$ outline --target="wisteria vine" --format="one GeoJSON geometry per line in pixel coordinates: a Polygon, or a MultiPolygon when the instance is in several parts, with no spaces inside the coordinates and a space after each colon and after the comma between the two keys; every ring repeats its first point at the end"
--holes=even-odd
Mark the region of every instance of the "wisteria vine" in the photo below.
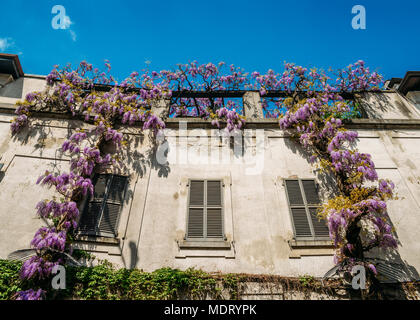
{"type": "Polygon", "coordinates": [[[69,65],[61,69],[56,66],[46,78],[47,86],[44,91],[29,93],[24,100],[17,103],[16,116],[11,125],[12,134],[17,134],[31,123],[31,113],[48,110],[68,114],[92,125],[89,129],[79,128],[61,145],[61,151],[71,158],[69,172],[59,174],[46,171],[36,182],[54,189],[61,197],[41,201],[36,205],[37,214],[50,222],[48,226],[38,229],[31,244],[38,254],[24,262],[21,271],[21,278],[34,284],[35,288],[16,293],[16,299],[41,299],[46,297],[47,282],[55,265],[64,263],[72,253],[72,243],[79,215],[78,204],[85,195],[93,194],[92,173],[104,166],[117,166],[123,148],[127,142],[115,124],[137,125],[154,134],[165,127],[165,121],[152,113],[152,107],[158,100],[170,100],[168,117],[198,117],[211,120],[212,125],[229,131],[245,128],[246,122],[239,103],[233,99],[220,98],[216,95],[207,97],[185,97],[184,92],[198,92],[215,93],[228,90],[258,90],[263,99],[272,91],[281,91],[286,93],[285,97],[273,99],[276,110],[266,110],[266,117],[278,117],[280,128],[289,131],[301,145],[312,153],[311,162],[316,162],[326,171],[332,172],[336,178],[339,195],[327,201],[319,212],[320,217],[327,219],[331,238],[337,249],[335,261],[344,271],[357,264],[365,265],[369,271],[369,279],[375,283],[376,267],[365,258],[365,253],[374,247],[397,248],[397,243],[386,213],[386,200],[392,198],[394,185],[388,180],[379,180],[371,156],[350,147],[357,140],[357,132],[345,130],[343,120],[355,106],[342,97],[342,93],[380,89],[382,77],[365,66],[362,60],[332,74],[316,69],[309,70],[287,62],[283,73],[279,74],[270,69],[265,75],[255,72],[250,74],[232,65],[224,71],[225,63],[200,65],[196,62],[180,65],[174,70],[134,72],[126,79],[118,83],[110,74],[110,64],[106,62],[106,72],[95,69],[84,61],[74,71],[69,65]],[[106,152],[104,145],[114,145],[115,152],[106,152]],[[366,182],[378,182],[378,186],[367,186],[366,182]]]}

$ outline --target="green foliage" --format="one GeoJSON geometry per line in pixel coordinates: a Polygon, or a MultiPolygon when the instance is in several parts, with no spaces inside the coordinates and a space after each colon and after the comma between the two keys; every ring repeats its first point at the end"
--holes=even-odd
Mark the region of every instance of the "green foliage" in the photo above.
{"type": "Polygon", "coordinates": [[[314,277],[313,277],[309,275],[306,275],[299,277],[299,281],[302,286],[305,287],[311,287],[316,282],[314,277]]]}
{"type": "Polygon", "coordinates": [[[13,261],[0,260],[0,300],[6,300],[11,299],[13,295],[18,291],[22,290],[19,275],[19,273],[22,263],[13,261]]]}
{"type": "MultiPolygon", "coordinates": [[[[106,260],[93,267],[84,267],[66,266],[66,290],[52,290],[51,285],[47,295],[47,299],[70,299],[93,300],[157,300],[190,298],[197,299],[204,299],[209,295],[216,299],[220,296],[223,286],[227,287],[231,299],[235,299],[237,295],[237,278],[233,275],[214,276],[202,271],[193,269],[181,270],[169,268],[162,268],[149,273],[136,269],[116,269],[106,260]]],[[[22,285],[19,277],[19,273],[22,263],[0,260],[0,299],[11,299],[16,292],[25,289],[22,285]]],[[[48,280],[45,287],[48,287],[48,280]]]]}
{"type": "Polygon", "coordinates": [[[218,294],[217,282],[214,277],[202,271],[191,269],[184,271],[168,268],[163,268],[150,272],[146,272],[136,269],[131,270],[127,269],[121,269],[115,270],[109,262],[105,261],[97,266],[89,268],[84,267],[80,268],[70,268],[68,275],[68,288],[63,296],[70,296],[77,299],[138,300],[153,300],[176,299],[186,294],[192,298],[204,298],[207,293],[218,294]]]}

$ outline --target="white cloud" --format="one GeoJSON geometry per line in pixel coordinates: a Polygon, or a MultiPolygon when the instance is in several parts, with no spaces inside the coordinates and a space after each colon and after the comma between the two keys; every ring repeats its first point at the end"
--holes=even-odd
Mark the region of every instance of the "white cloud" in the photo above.
{"type": "Polygon", "coordinates": [[[73,41],[75,42],[77,40],[77,36],[75,32],[73,30],[69,29],[70,34],[73,41]]]}
{"type": "Polygon", "coordinates": [[[0,38],[0,51],[4,51],[9,48],[13,46],[14,44],[13,40],[10,38],[0,38]]]}
{"type": "Polygon", "coordinates": [[[71,25],[74,25],[74,23],[67,14],[63,18],[63,22],[62,29],[65,29],[69,31],[72,41],[76,42],[77,38],[77,36],[74,30],[71,29],[71,25]]]}

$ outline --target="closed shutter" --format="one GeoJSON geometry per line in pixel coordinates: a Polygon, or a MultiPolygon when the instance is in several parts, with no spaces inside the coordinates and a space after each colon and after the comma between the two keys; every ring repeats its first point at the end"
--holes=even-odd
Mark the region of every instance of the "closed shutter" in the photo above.
{"type": "Polygon", "coordinates": [[[288,196],[289,204],[296,238],[316,238],[314,237],[327,238],[329,235],[329,230],[325,220],[320,220],[317,215],[317,210],[320,205],[320,199],[318,193],[317,186],[314,180],[308,180],[310,179],[302,180],[297,179],[295,180],[285,180],[286,191],[288,196]]]}
{"type": "Polygon", "coordinates": [[[103,202],[88,202],[85,207],[83,213],[79,222],[79,230],[84,233],[89,234],[96,234],[98,230],[97,229],[98,223],[101,215],[102,203],[103,202]]]}
{"type": "Polygon", "coordinates": [[[223,213],[222,206],[221,181],[195,180],[190,181],[189,200],[187,227],[187,238],[199,238],[204,239],[208,238],[217,239],[224,239],[223,228],[223,213]]]}
{"type": "Polygon", "coordinates": [[[190,206],[203,206],[204,202],[204,181],[191,181],[190,186],[190,206]]]}
{"type": "Polygon", "coordinates": [[[107,198],[107,201],[117,202],[115,203],[123,204],[124,200],[124,193],[126,185],[127,179],[127,177],[114,175],[112,178],[107,198]]]}
{"type": "Polygon", "coordinates": [[[222,210],[220,209],[212,209],[208,208],[207,211],[207,237],[212,238],[223,238],[223,233],[222,214],[222,210]]]}
{"type": "Polygon", "coordinates": [[[299,237],[311,237],[312,235],[305,208],[291,208],[292,215],[295,229],[296,236],[299,237]]]}
{"type": "Polygon", "coordinates": [[[108,184],[107,193],[104,204],[103,209],[102,216],[99,225],[99,230],[100,234],[107,234],[115,236],[117,233],[117,227],[119,220],[120,214],[124,200],[124,195],[127,181],[127,177],[123,176],[113,175],[110,180],[108,184]]]}
{"type": "Polygon", "coordinates": [[[204,198],[205,194],[204,189],[204,181],[195,180],[190,182],[189,210],[188,215],[188,225],[187,236],[190,238],[204,238],[204,198]]]}
{"type": "Polygon", "coordinates": [[[193,238],[203,238],[204,236],[204,210],[202,209],[194,208],[190,208],[189,210],[188,227],[188,237],[193,238]]]}
{"type": "Polygon", "coordinates": [[[288,195],[288,197],[290,205],[304,205],[304,204],[298,180],[286,180],[286,187],[288,195]]]}
{"type": "Polygon", "coordinates": [[[121,207],[121,205],[119,205],[111,203],[105,203],[103,213],[100,221],[99,228],[99,232],[101,233],[115,235],[117,234],[117,225],[119,218],[121,207]]]}
{"type": "Polygon", "coordinates": [[[310,208],[309,210],[311,215],[312,223],[314,232],[316,237],[325,237],[329,236],[329,230],[327,224],[325,220],[321,219],[317,216],[317,208],[310,208]]]}
{"type": "Polygon", "coordinates": [[[220,206],[221,204],[221,181],[207,181],[207,206],[220,206]]]}
{"type": "Polygon", "coordinates": [[[315,205],[319,205],[320,202],[316,185],[314,180],[302,180],[302,184],[305,194],[306,201],[308,205],[315,204],[315,205]]]}

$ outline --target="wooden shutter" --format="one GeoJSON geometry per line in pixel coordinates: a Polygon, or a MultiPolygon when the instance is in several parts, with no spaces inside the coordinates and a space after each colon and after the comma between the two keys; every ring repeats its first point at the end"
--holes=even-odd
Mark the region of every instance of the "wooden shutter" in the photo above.
{"type": "Polygon", "coordinates": [[[101,215],[102,207],[102,202],[96,202],[90,201],[85,205],[84,210],[79,222],[79,229],[82,233],[91,234],[96,234],[97,232],[97,226],[101,215]]]}
{"type": "Polygon", "coordinates": [[[204,236],[204,209],[200,208],[190,208],[189,210],[188,223],[188,237],[191,238],[203,238],[204,236]]]}
{"type": "Polygon", "coordinates": [[[221,181],[193,180],[190,183],[189,198],[187,236],[189,238],[199,238],[203,239],[210,238],[214,239],[219,238],[224,239],[223,226],[223,213],[222,206],[221,181]]]}
{"type": "Polygon", "coordinates": [[[207,181],[207,206],[221,206],[221,181],[207,181]]]}
{"type": "Polygon", "coordinates": [[[117,235],[117,226],[121,209],[121,205],[106,202],[104,205],[103,213],[99,224],[99,232],[105,234],[117,235]]]}
{"type": "Polygon", "coordinates": [[[79,222],[78,230],[84,234],[92,235],[111,236],[116,236],[120,212],[123,205],[125,190],[128,177],[113,175],[100,174],[95,176],[93,180],[94,186],[94,193],[93,197],[89,197],[79,222]]]}
{"type": "Polygon", "coordinates": [[[329,230],[325,220],[320,220],[316,214],[320,204],[320,201],[316,184],[314,180],[297,180],[286,180],[285,183],[295,232],[295,237],[300,238],[329,237],[329,230]]]}
{"type": "Polygon", "coordinates": [[[296,205],[304,205],[304,204],[298,180],[286,180],[286,187],[288,195],[289,202],[291,206],[296,205]]]}
{"type": "Polygon", "coordinates": [[[325,220],[321,219],[317,216],[317,208],[309,208],[309,211],[311,215],[311,218],[314,232],[316,237],[328,237],[329,235],[329,229],[325,220]]]}
{"type": "Polygon", "coordinates": [[[308,209],[310,214],[314,235],[316,237],[329,237],[329,230],[325,220],[321,219],[317,216],[317,209],[320,204],[320,201],[318,193],[317,186],[314,180],[302,180],[302,184],[305,195],[306,202],[309,208],[308,209]],[[311,207],[315,205],[317,207],[311,207]]]}
{"type": "Polygon", "coordinates": [[[292,216],[294,224],[296,237],[311,237],[312,235],[305,208],[291,208],[292,216]]]}
{"type": "Polygon", "coordinates": [[[223,238],[223,220],[221,204],[222,205],[221,185],[221,181],[207,181],[207,197],[206,224],[206,233],[208,238],[223,238]]]}
{"type": "Polygon", "coordinates": [[[107,201],[110,201],[118,203],[122,205],[124,201],[124,193],[126,185],[127,179],[127,177],[114,175],[112,178],[109,190],[108,189],[107,201]]]}
{"type": "Polygon", "coordinates": [[[223,238],[223,230],[222,215],[222,211],[220,208],[216,209],[211,208],[213,209],[208,208],[207,211],[207,237],[212,238],[223,238]]]}
{"type": "Polygon", "coordinates": [[[107,175],[100,174],[102,175],[96,175],[93,180],[94,190],[93,196],[89,196],[81,217],[79,223],[79,231],[86,234],[93,235],[98,232],[98,223],[99,223],[102,211],[102,207],[103,201],[106,195],[106,189],[109,178],[107,175]]]}
{"type": "Polygon", "coordinates": [[[319,205],[320,202],[316,185],[314,180],[302,180],[302,184],[305,194],[306,201],[308,205],[315,204],[315,205],[319,205]]]}
{"type": "Polygon", "coordinates": [[[204,204],[204,181],[191,181],[190,184],[190,197],[189,202],[190,200],[190,206],[203,206],[204,204]]]}
{"type": "Polygon", "coordinates": [[[23,262],[29,259],[34,256],[36,256],[37,253],[35,249],[20,249],[22,250],[18,250],[11,253],[7,256],[7,260],[14,261],[21,261],[23,262]]]}
{"type": "Polygon", "coordinates": [[[190,182],[190,186],[188,220],[188,225],[187,236],[190,238],[204,238],[204,181],[200,180],[194,180],[190,182]]]}
{"type": "Polygon", "coordinates": [[[109,181],[105,200],[103,205],[103,209],[101,219],[99,223],[99,232],[102,234],[117,235],[117,228],[119,220],[120,213],[123,205],[126,185],[127,177],[123,176],[113,175],[109,181]]]}

